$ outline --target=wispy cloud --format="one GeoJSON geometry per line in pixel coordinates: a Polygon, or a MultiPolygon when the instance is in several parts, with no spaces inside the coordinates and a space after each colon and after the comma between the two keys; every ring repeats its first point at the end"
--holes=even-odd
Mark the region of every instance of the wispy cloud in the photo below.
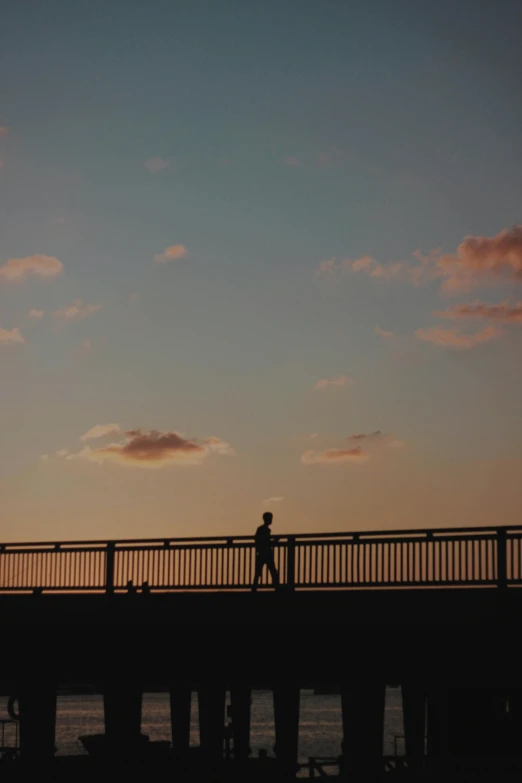
{"type": "Polygon", "coordinates": [[[336,264],[321,262],[317,274],[331,274],[343,272],[363,273],[373,278],[382,280],[401,279],[418,286],[429,281],[439,280],[443,292],[449,294],[459,293],[483,285],[491,285],[503,282],[522,282],[522,225],[503,230],[493,237],[477,236],[466,236],[453,253],[443,253],[440,247],[425,254],[418,250],[413,251],[410,259],[382,264],[369,255],[353,260],[347,258],[336,264]]]}
{"type": "Polygon", "coordinates": [[[394,337],[395,336],[393,332],[391,331],[384,330],[378,325],[376,325],[374,331],[377,335],[385,339],[390,339],[394,337]]]}
{"type": "Polygon", "coordinates": [[[40,320],[42,319],[44,315],[44,310],[32,309],[28,312],[28,318],[34,320],[40,320]]]}
{"type": "Polygon", "coordinates": [[[369,448],[377,447],[382,448],[399,448],[405,445],[405,441],[397,438],[396,436],[391,433],[384,433],[379,430],[368,433],[359,433],[353,434],[347,437],[347,441],[362,443],[369,448]]]}
{"type": "Polygon", "coordinates": [[[184,258],[187,253],[186,247],[182,244],[178,244],[176,245],[172,245],[168,247],[161,253],[155,255],[154,260],[159,263],[166,263],[184,258]]]}
{"type": "Polygon", "coordinates": [[[317,270],[316,271],[316,276],[327,275],[333,275],[337,270],[335,257],[330,259],[321,261],[317,270]]]}
{"type": "Polygon", "coordinates": [[[274,496],[266,498],[263,502],[263,504],[268,504],[279,503],[284,501],[284,497],[282,496],[274,496]]]}
{"type": "Polygon", "coordinates": [[[63,265],[55,256],[39,255],[33,255],[22,258],[11,258],[2,266],[0,266],[0,280],[19,282],[23,281],[32,276],[46,278],[53,278],[60,274],[63,270],[63,265]]]}
{"type": "Polygon", "coordinates": [[[323,451],[318,451],[308,450],[303,453],[301,457],[301,462],[306,465],[319,464],[335,464],[343,462],[351,462],[356,463],[364,462],[370,459],[370,455],[365,452],[359,447],[348,449],[334,448],[323,451]]]}
{"type": "Polygon", "coordinates": [[[483,343],[489,342],[500,337],[503,333],[501,329],[490,325],[486,327],[481,331],[469,334],[461,333],[456,329],[448,330],[437,327],[419,329],[415,332],[415,336],[419,339],[433,344],[439,346],[460,349],[470,349],[483,343]]]}
{"type": "Polygon", "coordinates": [[[7,126],[0,126],[0,137],[3,137],[7,135],[9,130],[7,126]]]}
{"type": "Polygon", "coordinates": [[[82,441],[87,441],[87,440],[100,438],[108,435],[120,433],[120,428],[119,424],[113,423],[112,424],[96,425],[91,428],[79,438],[82,441]]]}
{"type": "Polygon", "coordinates": [[[58,319],[66,321],[76,320],[80,320],[85,318],[100,310],[102,306],[99,304],[84,304],[81,299],[76,299],[72,305],[63,307],[53,312],[53,316],[58,319]]]}
{"type": "Polygon", "coordinates": [[[6,345],[24,343],[25,341],[21,333],[19,328],[15,328],[8,330],[0,328],[0,344],[6,345]]]}
{"type": "MultiPolygon", "coordinates": [[[[220,455],[230,455],[234,453],[231,445],[214,436],[200,440],[187,438],[176,432],[144,431],[140,429],[111,431],[118,437],[115,441],[96,448],[85,446],[78,452],[68,452],[64,455],[66,460],[81,459],[101,464],[107,461],[127,466],[146,468],[160,468],[168,465],[181,464],[198,465],[213,454],[220,455]]],[[[118,425],[97,425],[82,436],[83,441],[103,437],[109,434],[106,427],[114,427],[118,425]]]]}
{"type": "Polygon", "coordinates": [[[337,388],[344,387],[348,386],[352,384],[352,380],[348,377],[344,375],[341,375],[336,378],[326,379],[328,378],[319,379],[316,383],[314,387],[315,390],[324,390],[330,388],[337,388]]]}
{"type": "Polygon", "coordinates": [[[144,168],[152,174],[160,172],[166,168],[170,165],[169,161],[160,157],[155,157],[144,160],[141,165],[144,168]]]}
{"type": "Polygon", "coordinates": [[[506,301],[493,305],[488,305],[477,300],[469,304],[459,304],[452,308],[442,311],[434,311],[434,315],[444,319],[480,319],[491,320],[506,324],[522,323],[522,302],[518,302],[512,306],[506,301]]]}
{"type": "Polygon", "coordinates": [[[296,167],[296,166],[300,166],[302,165],[302,161],[298,158],[293,156],[287,156],[284,161],[286,165],[296,167]]]}

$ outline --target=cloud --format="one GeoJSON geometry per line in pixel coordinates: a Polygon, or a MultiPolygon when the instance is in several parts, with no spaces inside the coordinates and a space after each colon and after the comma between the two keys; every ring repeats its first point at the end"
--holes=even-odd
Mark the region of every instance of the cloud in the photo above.
{"type": "Polygon", "coordinates": [[[512,306],[506,301],[493,305],[488,305],[482,302],[476,300],[470,304],[460,304],[450,309],[442,311],[434,311],[434,315],[444,319],[462,319],[471,318],[491,320],[506,324],[522,323],[522,302],[518,302],[512,306]]]}
{"type": "Polygon", "coordinates": [[[336,270],[335,258],[334,258],[320,262],[319,266],[316,272],[316,276],[320,276],[326,274],[333,275],[336,270]]]}
{"type": "Polygon", "coordinates": [[[66,457],[69,453],[70,452],[66,449],[65,448],[58,450],[56,453],[57,456],[62,457],[66,457]]]}
{"type": "Polygon", "coordinates": [[[169,161],[164,159],[160,157],[154,157],[146,160],[142,162],[141,166],[152,174],[157,173],[163,170],[169,166],[169,161]]]}
{"type": "Polygon", "coordinates": [[[92,439],[96,439],[111,434],[120,433],[120,428],[119,424],[111,423],[113,424],[99,425],[95,425],[80,437],[80,441],[84,441],[92,439]]]}
{"type": "Polygon", "coordinates": [[[503,230],[493,237],[477,236],[468,236],[463,239],[454,253],[443,253],[440,247],[424,254],[418,249],[411,254],[415,260],[401,261],[385,264],[378,263],[372,256],[366,255],[354,261],[346,259],[338,264],[319,268],[318,274],[346,271],[354,273],[363,272],[371,277],[388,280],[397,278],[406,280],[416,286],[435,280],[440,281],[442,291],[448,295],[470,290],[474,287],[482,285],[492,285],[504,282],[522,282],[522,224],[503,230]]]}
{"type": "Polygon", "coordinates": [[[43,454],[39,457],[40,461],[48,461],[49,459],[49,455],[47,454],[43,454]]]}
{"type": "Polygon", "coordinates": [[[100,310],[102,305],[98,304],[84,304],[81,299],[76,299],[72,305],[61,308],[53,312],[54,317],[65,321],[80,320],[85,318],[100,310]]]}
{"type": "Polygon", "coordinates": [[[53,278],[60,274],[63,269],[63,265],[58,259],[53,256],[41,255],[33,255],[22,258],[10,258],[4,265],[0,267],[0,280],[3,279],[7,281],[23,281],[31,276],[47,278],[53,278]]]}
{"type": "Polygon", "coordinates": [[[42,319],[44,315],[44,311],[43,310],[31,309],[28,313],[28,318],[31,319],[36,320],[40,320],[42,319]]]}
{"type": "Polygon", "coordinates": [[[287,156],[285,159],[285,163],[286,165],[295,167],[297,166],[301,166],[302,164],[301,160],[299,158],[291,156],[287,156]]]}
{"type": "Polygon", "coordinates": [[[522,224],[509,229],[505,229],[495,236],[491,237],[479,236],[467,236],[460,244],[455,253],[440,256],[437,260],[437,267],[440,274],[446,278],[443,284],[443,290],[449,293],[468,290],[473,286],[482,283],[490,284],[504,280],[522,282],[522,224]]]}
{"type": "Polygon", "coordinates": [[[20,332],[20,328],[15,328],[8,330],[0,328],[0,344],[13,344],[24,343],[25,340],[20,332]]]}
{"type": "Polygon", "coordinates": [[[204,439],[203,442],[210,450],[218,454],[231,456],[235,455],[235,451],[230,444],[224,441],[219,438],[213,436],[204,439]]]}
{"type": "Polygon", "coordinates": [[[336,378],[328,379],[324,378],[317,381],[314,387],[315,390],[323,390],[328,388],[339,387],[344,387],[352,384],[352,380],[344,375],[340,375],[340,376],[336,378]]]}
{"type": "MultiPolygon", "coordinates": [[[[146,468],[160,468],[167,465],[180,464],[200,464],[213,453],[220,455],[233,453],[232,447],[224,441],[213,436],[201,441],[194,439],[188,439],[176,432],[144,431],[140,429],[133,429],[118,433],[120,440],[95,448],[86,446],[76,453],[67,453],[66,460],[83,459],[100,464],[110,461],[127,466],[146,468]]],[[[85,440],[85,436],[111,425],[96,425],[81,438],[85,440]]],[[[89,437],[101,437],[100,433],[89,437]]]]}
{"type": "Polygon", "coordinates": [[[319,464],[335,464],[341,462],[364,462],[371,458],[359,446],[351,449],[334,448],[319,452],[308,450],[303,453],[301,457],[301,462],[306,465],[319,464]]]}
{"type": "Polygon", "coordinates": [[[154,260],[159,263],[165,263],[181,259],[186,255],[187,251],[185,246],[181,244],[176,245],[172,245],[168,247],[161,253],[154,256],[154,260]]]}
{"type": "Polygon", "coordinates": [[[129,297],[129,303],[131,304],[135,304],[138,300],[138,294],[136,293],[131,293],[129,297]]]}
{"type": "Polygon", "coordinates": [[[263,504],[267,504],[278,503],[282,502],[285,498],[282,496],[274,496],[272,497],[266,498],[263,502],[263,504]]]}
{"type": "Polygon", "coordinates": [[[7,126],[0,126],[0,137],[6,136],[8,134],[8,130],[9,130],[7,126]]]}
{"type": "Polygon", "coordinates": [[[376,334],[385,339],[390,339],[394,337],[395,336],[393,332],[392,331],[388,331],[381,329],[379,325],[376,325],[374,330],[375,334],[376,334]]]}
{"type": "Polygon", "coordinates": [[[348,436],[347,440],[353,442],[364,443],[367,448],[381,447],[390,448],[400,448],[405,445],[405,441],[396,438],[396,436],[391,433],[384,433],[379,430],[368,433],[358,433],[348,436]]]}
{"type": "Polygon", "coordinates": [[[457,329],[451,330],[447,330],[437,327],[419,329],[415,332],[415,336],[419,339],[440,346],[461,349],[469,349],[481,344],[495,339],[499,337],[503,334],[502,330],[491,325],[486,327],[481,331],[470,334],[465,334],[459,333],[457,329]]]}

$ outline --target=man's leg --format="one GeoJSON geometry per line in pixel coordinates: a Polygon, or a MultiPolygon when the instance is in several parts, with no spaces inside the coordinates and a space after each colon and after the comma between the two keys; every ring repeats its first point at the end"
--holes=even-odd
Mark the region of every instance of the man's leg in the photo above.
{"type": "Polygon", "coordinates": [[[255,565],[255,573],[254,580],[252,588],[253,592],[257,590],[258,583],[262,573],[263,564],[263,560],[257,555],[255,565]]]}
{"type": "Polygon", "coordinates": [[[279,586],[279,575],[273,558],[267,563],[270,574],[271,574],[272,582],[275,587],[279,586]]]}

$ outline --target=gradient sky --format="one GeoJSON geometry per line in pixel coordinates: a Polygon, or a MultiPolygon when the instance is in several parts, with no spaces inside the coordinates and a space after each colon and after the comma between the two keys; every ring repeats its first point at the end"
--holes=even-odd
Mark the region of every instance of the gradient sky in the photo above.
{"type": "Polygon", "coordinates": [[[0,441],[0,539],[21,540],[249,534],[267,507],[275,512],[274,532],[519,524],[522,510],[522,188],[521,13],[519,0],[380,0],[207,0],[128,2],[121,0],[2,0],[0,39],[0,378],[2,433],[0,441]]]}

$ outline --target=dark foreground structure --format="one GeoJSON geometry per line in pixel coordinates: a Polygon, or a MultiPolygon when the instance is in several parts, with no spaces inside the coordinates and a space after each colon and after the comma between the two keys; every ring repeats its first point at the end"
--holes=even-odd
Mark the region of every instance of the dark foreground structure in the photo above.
{"type": "Polygon", "coordinates": [[[522,528],[502,528],[335,534],[279,537],[274,554],[282,585],[275,591],[265,583],[256,594],[251,592],[254,564],[253,540],[243,538],[125,542],[80,542],[0,546],[0,612],[2,638],[0,676],[0,694],[19,698],[20,758],[0,763],[0,776],[6,779],[46,774],[65,780],[124,774],[156,780],[275,780],[297,775],[300,688],[335,688],[341,691],[344,737],[338,774],[344,780],[377,780],[397,776],[414,780],[516,779],[522,770],[522,684],[519,637],[522,612],[522,528]],[[55,758],[56,694],[61,691],[104,693],[105,736],[98,739],[90,758],[55,758]],[[252,759],[249,754],[250,694],[253,688],[273,689],[276,739],[275,759],[252,759]],[[170,692],[172,739],[170,748],[145,742],[141,735],[141,695],[151,689],[170,692]],[[382,750],[385,684],[402,686],[406,757],[384,758],[382,750]],[[200,706],[200,749],[189,749],[190,700],[196,690],[200,706]],[[231,758],[225,753],[225,692],[231,695],[231,758]]]}

